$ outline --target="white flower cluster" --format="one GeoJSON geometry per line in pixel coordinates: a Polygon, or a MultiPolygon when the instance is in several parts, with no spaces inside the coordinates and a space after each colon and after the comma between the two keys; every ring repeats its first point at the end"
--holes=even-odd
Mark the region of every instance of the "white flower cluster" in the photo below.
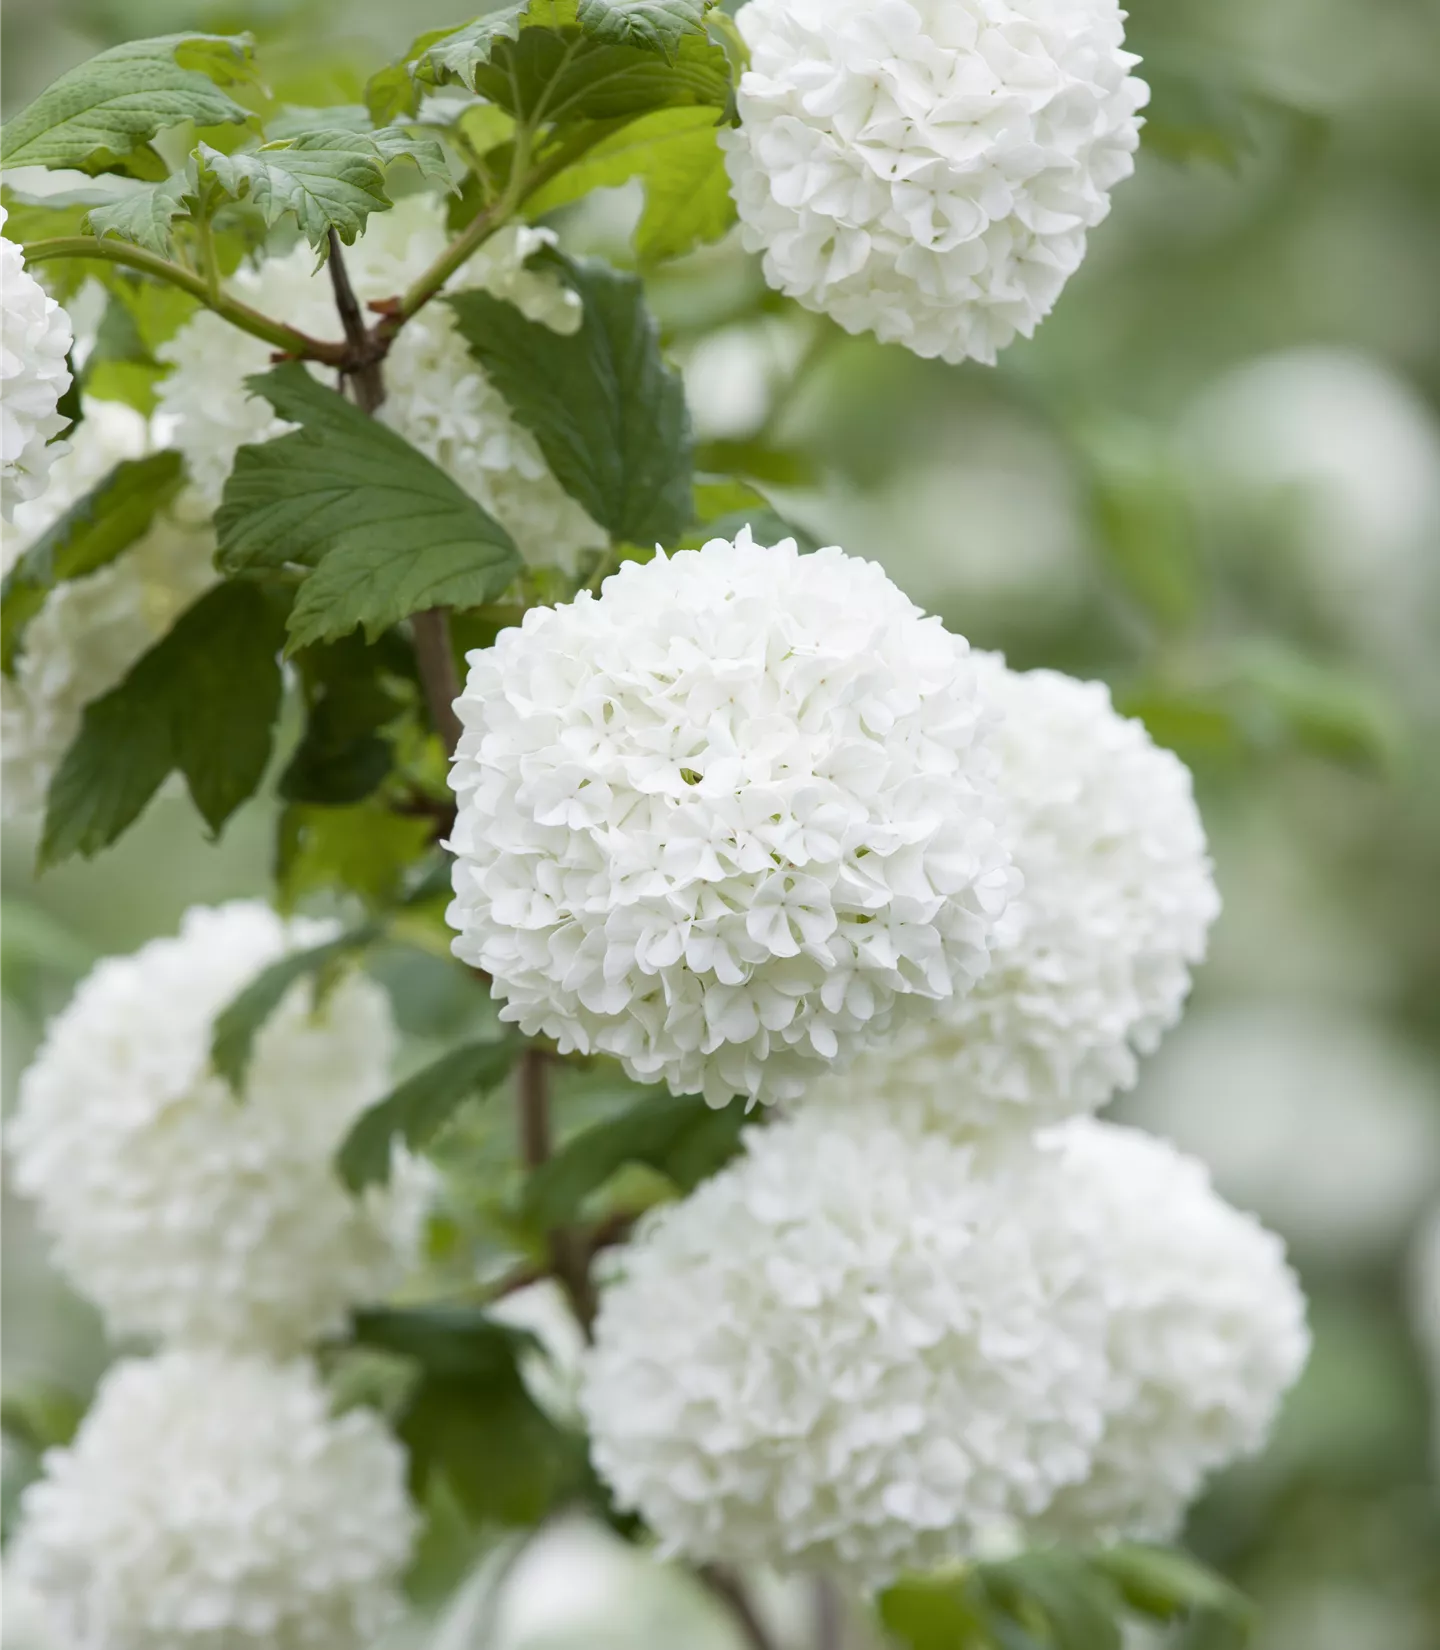
{"type": "Polygon", "coordinates": [[[61,1271],[102,1310],[112,1331],[186,1345],[289,1353],[343,1326],[350,1306],[380,1297],[400,1281],[418,1230],[416,1199],[405,1191],[361,1203],[349,1197],[332,1172],[331,1158],[357,1115],[387,1091],[394,1038],[387,999],[378,986],[352,974],[315,1006],[307,983],[297,985],[260,1032],[241,1099],[210,1067],[210,1044],[216,1016],[257,973],[287,953],[333,937],[330,925],[283,921],[261,903],[239,903],[188,912],[178,938],[153,941],[134,955],[100,962],[52,1025],[24,1077],[9,1137],[17,1187],[33,1198],[61,1271]]]}
{"type": "MultiPolygon", "coordinates": [[[[533,436],[513,419],[507,404],[467,349],[449,306],[439,300],[425,307],[398,335],[383,366],[387,395],[380,417],[449,474],[507,528],[524,554],[539,562],[571,565],[580,550],[602,544],[605,536],[555,481],[533,436]]],[[[175,419],[175,437],[200,492],[210,506],[218,504],[238,446],[270,440],[292,427],[276,419],[268,403],[250,394],[244,379],[271,366],[271,346],[238,333],[220,317],[203,310],[157,352],[172,368],[159,390],[160,408],[175,419]]],[[[362,303],[397,296],[425,271],[448,243],[442,203],[417,195],[372,218],[345,258],[352,285],[362,303]]],[[[493,236],[450,281],[450,289],[480,288],[515,305],[528,318],[564,334],[581,324],[580,299],[552,273],[527,267],[528,258],[555,239],[551,232],[513,224],[493,236]]],[[[231,287],[242,300],[314,336],[333,339],[340,330],[329,274],[304,244],[235,275],[231,287]]]]}
{"type": "Polygon", "coordinates": [[[491,975],[506,1018],[569,1049],[616,1054],[632,1076],[723,1103],[734,1094],[784,1101],[930,1004],[965,995],[987,969],[994,930],[1015,880],[995,825],[986,707],[964,643],[921,615],[876,566],[832,548],[802,557],[791,540],[765,549],[744,529],[738,539],[622,567],[597,597],[538,611],[470,659],[469,681],[456,707],[465,728],[452,777],[460,808],[454,834],[456,954],[491,975]]]}
{"type": "Polygon", "coordinates": [[[417,1523],[406,1496],[404,1455],[374,1413],[360,1408],[332,1418],[327,1394],[310,1365],[180,1350],[112,1367],[72,1445],[47,1453],[43,1475],[22,1494],[20,1527],[7,1554],[7,1572],[53,1623],[55,1643],[118,1650],[353,1650],[374,1640],[400,1612],[399,1583],[417,1523]]]}
{"type": "Polygon", "coordinates": [[[741,127],[722,138],[746,246],[763,254],[768,283],[855,333],[868,331],[927,356],[990,362],[1015,336],[1030,336],[1084,256],[1087,232],[1107,216],[1111,189],[1131,173],[1148,88],[1129,72],[1139,59],[1123,49],[1123,13],[1117,0],[749,0],[736,18],[752,58],[737,92],[741,127]]]}
{"type": "Polygon", "coordinates": [[[1275,1239],[1216,1199],[1201,1168],[1155,1140],[1080,1118],[1037,1140],[1011,1134],[965,1144],[916,1129],[878,1098],[837,1111],[817,1107],[747,1135],[745,1156],[682,1202],[647,1219],[603,1298],[583,1394],[597,1468],[672,1550],[701,1561],[839,1567],[873,1585],[1029,1535],[1079,1538],[1168,1534],[1208,1471],[1259,1445],[1307,1350],[1301,1298],[1275,1239]]]}
{"type": "Polygon", "coordinates": [[[1013,672],[996,655],[975,655],[983,689],[1003,718],[996,742],[1004,833],[1025,887],[1008,911],[989,973],[967,997],[953,999],[911,1035],[813,1091],[817,1104],[883,1087],[896,1102],[918,1107],[933,1127],[964,1131],[1011,1120],[1032,1127],[1101,1106],[1136,1080],[1136,1051],[1150,1054],[1180,1013],[1219,903],[1189,773],[1173,754],[1156,747],[1141,723],[1115,713],[1106,687],[1049,671],[1013,672]]]}
{"type": "MultiPolygon", "coordinates": [[[[53,773],[79,731],[84,706],[112,688],[213,580],[214,539],[193,499],[183,498],[159,513],[144,534],[113,561],[89,575],[57,585],[25,629],[13,676],[0,677],[0,796],[5,818],[32,816],[41,811],[53,773]]],[[[53,469],[47,492],[15,509],[13,530],[5,535],[4,560],[6,569],[122,460],[139,458],[163,445],[147,418],[121,403],[87,400],[82,420],[53,469]]]]}
{"type": "MultiPolygon", "coordinates": [[[[65,449],[52,441],[68,423],[56,406],[72,382],[66,358],[73,341],[67,313],[25,269],[21,248],[0,234],[0,516],[9,523],[17,506],[43,492],[52,463],[65,449]]],[[[0,229],[9,214],[0,206],[0,229]]]]}

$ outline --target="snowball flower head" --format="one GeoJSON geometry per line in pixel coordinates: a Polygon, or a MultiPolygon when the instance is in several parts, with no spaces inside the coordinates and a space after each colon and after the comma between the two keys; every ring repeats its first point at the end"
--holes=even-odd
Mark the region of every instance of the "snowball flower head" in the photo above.
{"type": "Polygon", "coordinates": [[[1003,717],[996,740],[1005,836],[1025,885],[1007,913],[990,971],[972,993],[949,1001],[932,1020],[841,1076],[818,1084],[813,1098],[820,1104],[879,1094],[922,1113],[931,1127],[963,1131],[1011,1122],[1028,1128],[1102,1105],[1137,1076],[1136,1050],[1148,1054],[1179,1016],[1219,903],[1188,770],[1172,753],[1156,747],[1142,725],[1115,712],[1106,687],[1047,671],[1011,672],[997,655],[975,655],[982,686],[1003,717]]]}
{"type": "Polygon", "coordinates": [[[1084,1475],[1100,1429],[1106,1384],[1103,1317],[1084,1283],[1085,1254],[1071,1242],[1048,1188],[1046,1153],[1020,1138],[964,1145],[896,1126],[881,1107],[830,1115],[812,1110],[746,1135],[746,1154],[679,1204],[649,1216],[617,1263],[623,1274],[604,1291],[583,1395],[595,1464],[625,1506],[639,1511],[667,1549],[697,1560],[843,1568],[871,1585],[971,1554],[1046,1505],[1058,1488],[1084,1475]]]}
{"type": "Polygon", "coordinates": [[[404,1454],[369,1409],[331,1417],[328,1395],[309,1366],[205,1352],[170,1351],[152,1360],[121,1362],[108,1373],[72,1445],[47,1453],[42,1476],[23,1493],[21,1529],[7,1558],[20,1582],[38,1594],[70,1643],[125,1650],[351,1650],[375,1637],[399,1612],[398,1584],[417,1524],[406,1495],[404,1454]]]}
{"type": "MultiPolygon", "coordinates": [[[[65,448],[49,444],[68,424],[56,406],[72,382],[66,359],[72,343],[71,325],[64,310],[25,269],[21,248],[0,234],[0,514],[9,523],[17,505],[43,491],[52,462],[65,448]]],[[[0,228],[8,214],[0,207],[0,228]]]]}
{"type": "Polygon", "coordinates": [[[1129,72],[1139,59],[1123,50],[1123,13],[1116,0],[749,0],[736,19],[752,56],[737,93],[741,127],[722,137],[746,246],[763,253],[767,282],[854,333],[869,332],[928,357],[990,362],[1015,336],[1032,334],[1084,257],[1087,233],[1107,216],[1111,188],[1131,173],[1148,88],[1129,72]]]}
{"type": "MultiPolygon", "coordinates": [[[[87,576],[57,585],[25,629],[13,676],[0,677],[0,802],[5,818],[33,816],[41,812],[53,774],[78,733],[85,706],[114,687],[145,652],[168,631],[175,618],[213,582],[214,538],[193,499],[184,498],[158,511],[147,530],[111,562],[87,576]]],[[[89,401],[67,450],[56,462],[45,494],[19,506],[5,546],[6,569],[58,519],[106,477],[118,462],[145,456],[159,445],[148,419],[120,403],[89,401]]]]}
{"type": "Polygon", "coordinates": [[[985,712],[965,645],[922,616],[877,567],[832,548],[801,557],[792,541],[766,549],[741,537],[620,569],[602,591],[555,609],[534,609],[490,649],[471,654],[469,681],[456,707],[465,727],[452,777],[459,805],[454,837],[456,954],[491,975],[506,1018],[573,1049],[618,1055],[631,1076],[724,1103],[735,1092],[766,1101],[790,1099],[833,1060],[846,1060],[916,1009],[969,991],[987,966],[990,936],[1015,880],[993,824],[985,712]]]}
{"type": "MultiPolygon", "coordinates": [[[[512,419],[506,402],[470,354],[448,305],[439,299],[426,306],[398,335],[383,366],[387,397],[379,416],[444,470],[507,528],[523,552],[539,561],[570,563],[582,548],[601,545],[605,537],[553,478],[532,435],[512,419]]],[[[268,402],[251,394],[244,379],[270,369],[271,346],[245,336],[209,311],[201,311],[157,353],[173,368],[159,390],[160,407],[176,419],[176,438],[195,482],[211,507],[218,504],[238,446],[272,439],[292,427],[276,418],[268,402]]],[[[442,203],[417,195],[371,217],[364,233],[344,255],[352,284],[362,303],[394,296],[409,286],[449,244],[442,203]]],[[[549,231],[513,224],[492,237],[448,283],[451,290],[480,288],[515,305],[525,317],[565,334],[582,324],[580,298],[552,272],[528,268],[526,261],[555,238],[549,231]]],[[[336,337],[341,332],[328,271],[315,268],[314,252],[304,244],[238,273],[230,284],[238,297],[318,337],[336,337]]]]}
{"type": "Polygon", "coordinates": [[[334,934],[329,924],[284,921],[259,902],[189,911],[179,934],[98,964],[56,1020],[23,1080],[9,1141],[18,1189],[34,1198],[61,1271],[102,1309],[113,1331],[193,1344],[289,1350],[342,1328],[350,1306],[378,1298],[400,1281],[419,1212],[407,1190],[361,1202],[350,1198],[332,1172],[332,1156],[357,1115],[387,1091],[394,1034],[386,996],[369,980],[349,975],[315,1006],[308,982],[297,984],[258,1035],[243,1097],[237,1098],[209,1065],[215,1017],[259,972],[291,950],[319,944],[334,934]]]}
{"type": "Polygon", "coordinates": [[[1088,1119],[1076,1119],[1052,1132],[1047,1143],[1062,1153],[1053,1196],[1075,1231],[1076,1249],[1092,1255],[1090,1277],[1108,1316],[1110,1381],[1105,1429],[1087,1478],[1062,1490],[1042,1522],[1043,1532],[1081,1541],[1172,1538],[1208,1474],[1262,1447],[1284,1396],[1304,1366],[1309,1349],[1304,1300],[1280,1240],[1215,1195],[1203,1166],[1154,1136],[1088,1119]]]}

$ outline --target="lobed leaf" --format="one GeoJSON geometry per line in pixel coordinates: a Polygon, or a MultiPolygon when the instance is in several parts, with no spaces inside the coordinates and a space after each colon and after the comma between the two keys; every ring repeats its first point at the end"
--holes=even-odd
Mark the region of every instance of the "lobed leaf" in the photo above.
{"type": "Polygon", "coordinates": [[[200,127],[249,122],[251,113],[218,88],[222,85],[253,78],[251,40],[248,35],[175,34],[116,45],[64,74],[0,131],[6,167],[37,165],[53,168],[75,168],[92,174],[119,169],[152,178],[165,175],[150,142],[161,130],[188,122],[200,127]]]}
{"type": "Polygon", "coordinates": [[[86,228],[99,240],[111,235],[121,240],[133,243],[168,259],[174,252],[172,228],[175,219],[188,213],[189,180],[181,173],[157,183],[147,185],[109,204],[91,210],[86,217],[86,228]]]}
{"type": "Polygon", "coordinates": [[[216,521],[221,567],[232,572],[299,564],[314,570],[301,586],[289,618],[290,650],[345,635],[362,625],[371,637],[415,612],[435,606],[479,606],[500,596],[522,564],[510,535],[446,474],[399,436],[291,363],[247,380],[254,391],[269,400],[279,416],[302,427],[271,442],[240,448],[216,521]]]}
{"type": "Polygon", "coordinates": [[[503,1082],[524,1044],[513,1036],[503,1040],[472,1043],[452,1051],[407,1080],[359,1117],[340,1149],[336,1162],[341,1178],[352,1191],[359,1192],[369,1184],[384,1184],[390,1176],[395,1141],[399,1139],[416,1151],[434,1137],[466,1100],[487,1095],[503,1082]]]}
{"type": "Polygon", "coordinates": [[[567,338],[522,317],[510,305],[484,292],[461,292],[450,299],[466,343],[507,400],[517,421],[532,431],[558,481],[616,541],[638,544],[673,543],[690,523],[693,443],[682,381],[663,361],[656,324],[646,308],[641,281],[595,262],[577,263],[551,254],[584,303],[581,329],[567,338]]]}
{"type": "Polygon", "coordinates": [[[604,43],[632,45],[673,58],[683,36],[702,33],[706,14],[715,0],[578,0],[578,22],[585,33],[604,43]]]}
{"type": "Polygon", "coordinates": [[[183,772],[194,803],[216,835],[236,808],[259,788],[268,760],[282,693],[278,654],[283,634],[281,618],[264,593],[252,584],[221,584],[204,595],[179,618],[171,631],[143,656],[116,688],[86,707],[80,731],[50,785],[40,855],[41,866],[52,865],[76,853],[89,858],[118,838],[137,818],[171,771],[183,772]]]}
{"type": "Polygon", "coordinates": [[[0,667],[12,674],[26,627],[57,584],[86,576],[109,564],[147,531],[156,514],[168,504],[183,485],[181,455],[166,451],[119,463],[107,476],[66,511],[17,561],[5,578],[0,598],[0,667]]]}

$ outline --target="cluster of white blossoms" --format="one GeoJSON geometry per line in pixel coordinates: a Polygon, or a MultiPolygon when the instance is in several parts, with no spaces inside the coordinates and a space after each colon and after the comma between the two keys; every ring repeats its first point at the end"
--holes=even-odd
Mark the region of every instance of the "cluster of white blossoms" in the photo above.
{"type": "Polygon", "coordinates": [[[32,1197],[59,1270],[100,1308],[113,1335],[160,1343],[158,1354],[112,1368],[71,1447],[46,1453],[41,1476],[26,1489],[7,1565],[63,1643],[123,1650],[348,1650],[370,1641],[400,1609],[397,1586],[415,1534],[403,1452],[369,1410],[331,1418],[329,1396],[304,1352],[345,1325],[350,1309],[393,1291],[414,1261],[428,1181],[397,1163],[396,1190],[353,1200],[333,1173],[333,1156],[355,1118],[388,1089],[395,1036],[386,995],[369,980],[348,975],[317,1001],[308,982],[296,982],[258,1034],[240,1095],[211,1068],[215,1018],[269,964],[334,937],[334,924],[282,919],[257,901],[189,911],[178,936],[99,963],[52,1025],[22,1084],[8,1143],[18,1189],[32,1197]]]}
{"type": "Polygon", "coordinates": [[[918,1129],[879,1094],[844,1109],[812,1108],[746,1136],[746,1155],[685,1200],[646,1219],[603,1297],[582,1395],[597,1464],[623,1506],[640,1511],[668,1550],[701,1561],[841,1569],[870,1585],[1030,1538],[1079,1540],[1170,1536],[1208,1472],[1259,1446],[1308,1351],[1302,1300],[1278,1240],[1216,1198],[1201,1167],[1157,1140],[1082,1118],[1035,1138],[1009,1132],[966,1144],[918,1129]]]}
{"type": "Polygon", "coordinates": [[[1045,670],[1015,673],[997,655],[976,655],[983,688],[1003,718],[997,738],[1002,829],[1025,887],[1007,912],[991,969],[972,993],[950,1001],[929,1022],[814,1092],[817,1103],[884,1087],[895,1102],[918,1107],[933,1126],[962,1132],[1009,1119],[1034,1126],[1102,1106],[1136,1079],[1136,1053],[1150,1053],[1178,1019],[1190,986],[1190,967],[1202,960],[1219,901],[1189,772],[1171,752],[1156,747],[1141,722],[1117,714],[1105,686],[1045,670]]]}
{"type": "Polygon", "coordinates": [[[454,837],[456,954],[492,976],[505,1018],[570,1050],[617,1055],[631,1076],[724,1103],[736,1092],[768,1101],[797,1099],[808,1082],[889,1034],[922,1009],[968,993],[988,969],[995,930],[1016,880],[996,827],[989,712],[965,644],[912,605],[877,566],[832,549],[801,556],[792,540],[766,549],[743,530],[738,539],[622,567],[598,596],[531,613],[476,654],[457,710],[464,726],[452,778],[459,805],[454,837]]]}
{"type": "MultiPolygon", "coordinates": [[[[5,818],[28,817],[41,812],[52,776],[79,730],[85,706],[111,689],[213,581],[214,540],[204,513],[192,497],[184,496],[158,512],[148,529],[114,560],[87,576],[56,585],[24,631],[13,674],[0,677],[0,803],[5,818]]],[[[13,527],[5,536],[3,559],[5,571],[122,461],[139,458],[165,445],[154,422],[122,403],[86,400],[82,419],[52,471],[47,491],[15,509],[13,527]]]]}
{"type": "Polygon", "coordinates": [[[407,1497],[405,1455],[373,1412],[360,1408],[332,1417],[329,1396],[310,1365],[178,1349],[111,1368],[71,1446],[46,1453],[44,1474],[22,1496],[22,1522],[7,1553],[7,1573],[52,1625],[56,1644],[137,1650],[349,1650],[372,1643],[400,1612],[399,1586],[417,1524],[407,1497]]]}
{"type": "Polygon", "coordinates": [[[286,954],[333,938],[332,925],[301,920],[287,923],[259,901],[190,910],[177,937],[152,941],[134,955],[101,961],[53,1023],[23,1080],[9,1140],[17,1187],[33,1199],[61,1271],[102,1310],[114,1335],[154,1337],[175,1344],[263,1349],[286,1355],[343,1326],[349,1307],[385,1296],[401,1279],[417,1234],[419,1208],[405,1186],[393,1197],[350,1198],[332,1172],[331,1159],[357,1116],[388,1089],[395,1036],[387,998],[377,984],[349,974],[316,1004],[307,981],[296,984],[259,1033],[241,1098],[211,1067],[210,1048],[216,1017],[259,972],[286,954]]]}
{"type": "Polygon", "coordinates": [[[1112,188],[1131,173],[1148,87],[1129,72],[1139,60],[1123,49],[1123,13],[1117,0],[749,0],[736,18],[751,55],[738,89],[739,128],[722,137],[747,249],[763,252],[768,283],[855,333],[868,331],[927,356],[990,362],[1016,335],[1030,336],[1084,257],[1087,233],[1105,218],[1112,188]]]}
{"type": "MultiPolygon", "coordinates": [[[[43,492],[52,463],[65,449],[54,441],[69,421],[56,408],[72,382],[66,358],[73,342],[70,322],[64,310],[25,269],[21,248],[0,234],[0,517],[11,522],[17,506],[43,492]]],[[[0,229],[4,226],[8,212],[0,206],[0,229]]]]}
{"type": "MultiPolygon", "coordinates": [[[[603,544],[604,535],[553,477],[533,436],[514,420],[502,396],[470,353],[445,301],[427,304],[397,335],[383,365],[387,397],[379,416],[447,473],[503,524],[527,558],[569,566],[581,550],[603,544]]],[[[160,408],[175,419],[175,442],[203,499],[217,506],[239,446],[272,439],[288,429],[263,398],[252,395],[244,380],[271,367],[271,346],[240,333],[211,311],[201,311],[157,352],[172,368],[159,389],[160,408]]],[[[443,202],[417,195],[371,217],[363,234],[344,254],[351,283],[361,303],[396,297],[427,269],[449,243],[443,202]]],[[[554,272],[528,267],[527,260],[555,240],[551,232],[516,224],[500,230],[451,278],[449,289],[482,289],[513,304],[525,317],[561,333],[574,333],[582,323],[581,300],[554,272]]],[[[229,285],[237,297],[315,337],[335,338],[340,330],[330,276],[304,243],[236,273],[229,285]]]]}

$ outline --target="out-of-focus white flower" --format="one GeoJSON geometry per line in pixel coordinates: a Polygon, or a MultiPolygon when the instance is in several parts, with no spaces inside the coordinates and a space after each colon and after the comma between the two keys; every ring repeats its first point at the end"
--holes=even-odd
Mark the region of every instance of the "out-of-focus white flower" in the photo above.
{"type": "Polygon", "coordinates": [[[1202,393],[1185,415],[1179,432],[1180,451],[1191,469],[1197,498],[1208,516],[1233,529],[1250,529],[1236,547],[1248,562],[1259,552],[1287,549],[1314,602],[1342,632],[1386,657],[1428,649],[1440,587],[1440,424],[1415,390],[1382,363],[1358,351],[1316,346],[1265,356],[1234,369],[1202,393]]]}
{"type": "Polygon", "coordinates": [[[764,422],[779,389],[794,372],[805,350],[804,333],[782,317],[764,317],[760,321],[729,326],[706,335],[686,354],[682,364],[687,398],[697,438],[704,440],[738,438],[754,434],[764,422]]]}
{"type": "Polygon", "coordinates": [[[1139,60],[1125,50],[1119,0],[750,0],[737,17],[752,57],[739,89],[740,128],[721,135],[746,246],[763,254],[768,283],[855,333],[868,331],[927,356],[990,362],[1017,335],[1030,336],[1084,257],[1087,233],[1108,215],[1110,190],[1131,172],[1148,88],[1128,72],[1139,60]]]}
{"type": "Polygon", "coordinates": [[[622,1275],[604,1290],[583,1395],[595,1463],[623,1506],[638,1509],[666,1549],[699,1560],[840,1568],[868,1584],[968,1555],[1047,1505],[1058,1488],[1083,1477],[1100,1434],[1107,1389],[1104,1318],[1053,1183],[1046,1151],[1018,1138],[965,1145],[895,1126],[882,1106],[835,1113],[811,1110],[747,1135],[747,1154],[680,1203],[649,1216],[617,1263],[622,1275]]]}
{"type": "Polygon", "coordinates": [[[349,975],[315,1006],[308,983],[297,984],[258,1036],[243,1097],[237,1098],[210,1067],[210,1042],[216,1017],[251,979],[286,953],[333,937],[330,924],[285,922],[257,901],[189,911],[178,938],[153,941],[132,956],[102,961],[51,1025],[38,1055],[22,1077],[18,1111],[9,1132],[17,1187],[37,1201],[40,1226],[53,1239],[58,1267],[103,1311],[114,1333],[152,1336],[178,1343],[289,1351],[342,1328],[350,1307],[382,1296],[400,1281],[418,1229],[420,1188],[403,1185],[391,1196],[351,1199],[332,1172],[332,1157],[356,1116],[386,1091],[394,1039],[388,1000],[372,981],[349,975]]]}
{"type": "Polygon", "coordinates": [[[548,1413],[563,1425],[579,1423],[578,1394],[580,1363],[585,1345],[585,1336],[558,1283],[550,1278],[503,1297],[487,1309],[491,1317],[534,1336],[537,1347],[520,1358],[520,1371],[531,1397],[548,1413]]]}
{"type": "Polygon", "coordinates": [[[1004,1122],[1030,1127],[1102,1105],[1136,1077],[1136,1050],[1149,1053],[1180,1012],[1219,902],[1188,772],[1173,754],[1156,747],[1141,724],[1115,713],[1106,687],[1046,671],[1013,673],[997,655],[975,655],[983,691],[1004,717],[998,736],[1003,832],[1025,886],[1006,914],[989,972],[969,994],[949,1000],[932,1018],[813,1090],[817,1105],[882,1095],[897,1106],[918,1107],[929,1127],[963,1132],[1004,1122]]]}
{"type": "MultiPolygon", "coordinates": [[[[380,417],[449,474],[506,527],[524,553],[538,561],[570,563],[581,549],[602,544],[605,537],[553,478],[532,435],[512,419],[507,404],[468,351],[448,304],[439,299],[424,308],[399,334],[383,366],[387,395],[380,417]]],[[[250,394],[244,379],[270,367],[271,346],[242,334],[210,311],[201,311],[157,353],[173,367],[159,390],[160,408],[175,419],[176,439],[202,496],[217,505],[239,445],[270,440],[288,429],[265,400],[250,394]]],[[[362,303],[397,296],[425,271],[448,243],[441,204],[418,195],[370,218],[365,232],[344,254],[352,285],[362,303]]],[[[499,232],[452,278],[448,289],[481,288],[515,305],[528,318],[563,333],[576,331],[582,319],[579,297],[552,273],[527,267],[528,258],[555,239],[549,231],[514,224],[499,232]]],[[[340,331],[328,271],[315,268],[314,252],[300,244],[288,254],[238,272],[230,284],[237,295],[263,312],[319,337],[336,337],[340,331]]]]}
{"type": "Polygon", "coordinates": [[[360,1408],[332,1418],[326,1392],[307,1363],[276,1365],[257,1358],[173,1350],[150,1360],[123,1361],[108,1373],[72,1445],[47,1453],[42,1476],[22,1494],[21,1526],[7,1558],[17,1576],[38,1595],[71,1644],[122,1650],[350,1650],[370,1642],[399,1612],[397,1587],[417,1525],[406,1495],[404,1455],[372,1412],[360,1408]]]}
{"type": "Polygon", "coordinates": [[[533,609],[491,649],[471,654],[469,682],[456,707],[465,727],[452,777],[459,804],[452,922],[457,955],[491,975],[506,1018],[569,1049],[616,1054],[632,1077],[723,1103],[736,1093],[768,1101],[796,1098],[807,1080],[889,1034],[907,1016],[970,990],[988,966],[990,938],[1015,881],[995,828],[985,706],[965,644],[922,616],[875,565],[830,549],[801,557],[792,541],[764,549],[744,529],[737,540],[621,568],[602,592],[556,609],[533,609]]]}
{"type": "Polygon", "coordinates": [[[46,1604],[26,1578],[15,1573],[14,1566],[7,1560],[0,1572],[0,1620],[3,1624],[3,1650],[79,1650],[78,1646],[61,1632],[46,1604]]]}
{"type": "MultiPolygon", "coordinates": [[[[145,652],[166,633],[175,618],[213,582],[214,539],[193,498],[183,498],[157,514],[148,530],[116,559],[88,576],[57,585],[25,630],[13,677],[0,677],[0,794],[6,819],[40,812],[54,771],[79,730],[85,706],[114,687],[145,652]]],[[[6,568],[121,461],[138,458],[162,445],[147,419],[124,404],[89,400],[66,453],[56,461],[46,494],[19,506],[5,544],[6,568]]]]}
{"type": "MultiPolygon", "coordinates": [[[[68,420],[55,409],[72,382],[66,359],[73,339],[68,315],[25,268],[21,248],[0,234],[0,517],[9,522],[17,505],[38,495],[45,487],[52,462],[65,448],[51,442],[65,427],[68,420]]],[[[0,206],[0,229],[8,215],[0,206]]]]}
{"type": "Polygon", "coordinates": [[[1304,1366],[1309,1349],[1304,1300],[1278,1239],[1215,1195],[1203,1166],[1150,1135],[1089,1119],[1075,1119],[1053,1131],[1046,1142],[1061,1152],[1061,1168],[1051,1190],[1073,1232],[1076,1249],[1090,1256],[1087,1279],[1101,1299],[1108,1324],[1109,1394],[1105,1430],[1086,1479],[1063,1489],[1040,1523],[1044,1532],[1082,1541],[1171,1538],[1208,1474],[1263,1446],[1284,1396],[1304,1366]]]}
{"type": "Polygon", "coordinates": [[[1367,1016],[1352,1010],[1261,1003],[1206,1010],[1190,1019],[1147,1072],[1127,1113],[1207,1162],[1223,1195],[1269,1222],[1302,1252],[1330,1263],[1374,1260],[1395,1252],[1428,1200],[1440,1191],[1440,1085],[1426,1060],[1367,1016]]]}

